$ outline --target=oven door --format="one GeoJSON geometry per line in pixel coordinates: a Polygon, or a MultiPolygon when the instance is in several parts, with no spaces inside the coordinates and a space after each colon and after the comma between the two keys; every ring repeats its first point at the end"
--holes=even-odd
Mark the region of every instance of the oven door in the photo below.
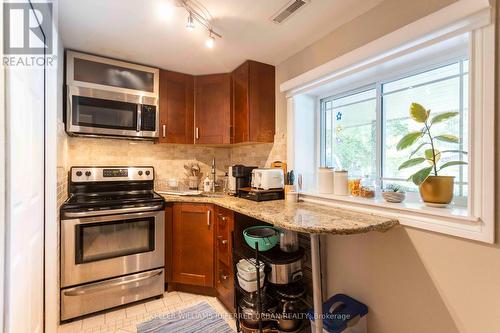
{"type": "Polygon", "coordinates": [[[164,210],[146,212],[70,219],[61,221],[61,287],[66,287],[153,269],[164,267],[164,210]]]}
{"type": "Polygon", "coordinates": [[[156,103],[156,99],[146,97],[86,88],[76,87],[68,87],[68,91],[66,121],[66,129],[71,134],[84,134],[139,138],[153,138],[158,136],[158,109],[156,103]]]}

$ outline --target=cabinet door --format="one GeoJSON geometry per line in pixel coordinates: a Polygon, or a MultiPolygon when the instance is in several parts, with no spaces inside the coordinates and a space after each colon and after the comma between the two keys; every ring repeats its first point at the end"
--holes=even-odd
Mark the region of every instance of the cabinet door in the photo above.
{"type": "Polygon", "coordinates": [[[232,260],[232,254],[231,233],[233,229],[233,211],[225,209],[220,207],[216,207],[215,221],[216,225],[216,256],[218,260],[224,262],[226,265],[231,266],[232,260]]]}
{"type": "Polygon", "coordinates": [[[233,272],[232,265],[227,265],[219,260],[217,263],[216,277],[216,281],[217,297],[225,306],[230,312],[235,312],[234,291],[234,276],[233,272]]]}
{"type": "Polygon", "coordinates": [[[217,295],[219,299],[229,310],[234,312],[234,276],[232,258],[232,244],[231,235],[233,230],[234,220],[233,212],[229,210],[220,207],[216,207],[215,221],[216,225],[217,246],[216,247],[216,285],[217,295]]]}
{"type": "Polygon", "coordinates": [[[233,139],[233,143],[248,142],[273,142],[275,130],[275,70],[274,66],[248,60],[232,72],[233,102],[233,130],[234,134],[233,139]]]}
{"type": "Polygon", "coordinates": [[[159,143],[175,143],[186,144],[193,143],[194,139],[194,77],[190,75],[163,70],[160,71],[160,102],[159,106],[160,114],[160,129],[159,143]]]}
{"type": "Polygon", "coordinates": [[[274,142],[275,126],[275,67],[270,65],[249,60],[249,142],[274,142]]]}
{"type": "Polygon", "coordinates": [[[249,66],[249,62],[247,61],[232,72],[233,102],[233,143],[249,142],[249,66]]]}
{"type": "Polygon", "coordinates": [[[179,283],[207,287],[214,287],[214,245],[213,206],[200,204],[175,204],[173,208],[172,256],[173,256],[172,281],[179,283]]]}
{"type": "Polygon", "coordinates": [[[204,75],[195,77],[195,143],[202,144],[227,144],[231,143],[231,74],[214,74],[212,75],[204,75]]]}

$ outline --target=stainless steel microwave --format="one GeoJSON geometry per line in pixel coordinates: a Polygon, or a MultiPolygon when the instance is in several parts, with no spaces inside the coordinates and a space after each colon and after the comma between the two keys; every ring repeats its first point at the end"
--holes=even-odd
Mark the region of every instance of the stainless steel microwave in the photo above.
{"type": "Polygon", "coordinates": [[[82,135],[105,136],[139,139],[152,139],[159,136],[159,110],[158,105],[159,69],[72,51],[66,51],[66,83],[67,87],[66,110],[66,131],[71,135],[82,135]]]}

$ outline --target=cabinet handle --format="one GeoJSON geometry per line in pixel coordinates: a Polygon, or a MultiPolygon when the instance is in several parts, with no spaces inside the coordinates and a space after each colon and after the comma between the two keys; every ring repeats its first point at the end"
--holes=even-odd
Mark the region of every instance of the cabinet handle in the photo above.
{"type": "Polygon", "coordinates": [[[228,244],[228,240],[222,239],[223,236],[218,236],[217,238],[220,243],[224,245],[228,244]]]}
{"type": "Polygon", "coordinates": [[[195,137],[198,141],[199,137],[199,129],[197,126],[195,129],[195,137]]]}
{"type": "Polygon", "coordinates": [[[166,136],[166,126],[164,123],[162,126],[162,133],[163,131],[162,135],[164,139],[166,136]]]}
{"type": "Polygon", "coordinates": [[[229,277],[229,275],[221,275],[221,277],[223,280],[227,280],[229,277]]]}
{"type": "Polygon", "coordinates": [[[211,210],[208,210],[207,213],[207,226],[210,227],[211,223],[211,210]]]}

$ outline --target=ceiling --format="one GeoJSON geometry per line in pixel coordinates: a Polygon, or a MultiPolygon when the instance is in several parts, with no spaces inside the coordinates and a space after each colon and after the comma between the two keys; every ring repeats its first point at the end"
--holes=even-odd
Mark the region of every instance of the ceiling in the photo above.
{"type": "Polygon", "coordinates": [[[172,7],[170,11],[166,11],[168,0],[58,0],[59,30],[62,37],[64,47],[191,74],[205,74],[231,71],[246,59],[255,60],[276,65],[309,45],[337,27],[353,19],[381,2],[383,0],[313,0],[280,25],[271,22],[270,18],[290,0],[198,0],[210,11],[214,30],[222,35],[222,39],[217,39],[213,49],[207,48],[204,43],[208,33],[198,24],[193,32],[185,29],[187,13],[182,7],[172,7]]]}

